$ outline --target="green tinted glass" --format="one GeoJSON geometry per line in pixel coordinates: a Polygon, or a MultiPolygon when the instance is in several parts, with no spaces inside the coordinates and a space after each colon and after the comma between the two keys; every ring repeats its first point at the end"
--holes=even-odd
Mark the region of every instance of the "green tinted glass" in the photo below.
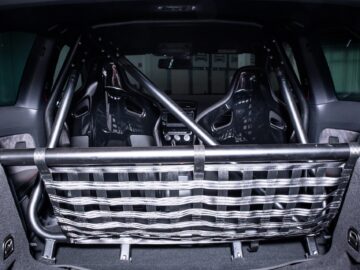
{"type": "Polygon", "coordinates": [[[323,49],[330,71],[333,81],[337,97],[341,100],[349,100],[360,101],[360,45],[353,42],[349,39],[341,43],[323,44],[323,49]]]}
{"type": "Polygon", "coordinates": [[[32,46],[34,41],[35,35],[27,33],[8,32],[6,33],[0,33],[0,106],[4,106],[13,105],[16,103],[19,87],[20,82],[27,59],[32,46]]]}

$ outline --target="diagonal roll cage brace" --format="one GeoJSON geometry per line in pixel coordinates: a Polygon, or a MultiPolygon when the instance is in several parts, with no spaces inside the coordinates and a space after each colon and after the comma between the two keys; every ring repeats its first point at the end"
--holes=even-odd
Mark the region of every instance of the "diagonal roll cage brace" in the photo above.
{"type": "Polygon", "coordinates": [[[211,137],[209,133],[199,125],[185,113],[185,111],[168,96],[164,92],[160,90],[142,73],[128,60],[124,56],[119,58],[119,63],[133,76],[140,81],[149,94],[153,97],[173,114],[177,118],[186,126],[198,136],[205,144],[210,145],[218,145],[218,143],[215,139],[211,137]]]}

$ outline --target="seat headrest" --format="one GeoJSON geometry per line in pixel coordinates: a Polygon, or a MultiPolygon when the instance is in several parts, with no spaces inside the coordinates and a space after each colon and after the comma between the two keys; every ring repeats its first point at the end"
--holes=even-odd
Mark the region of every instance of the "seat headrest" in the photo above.
{"type": "Polygon", "coordinates": [[[245,66],[240,68],[234,73],[230,86],[229,91],[233,92],[234,90],[243,89],[251,89],[252,87],[252,82],[254,79],[256,74],[260,72],[262,70],[261,69],[255,66],[245,66]]]}

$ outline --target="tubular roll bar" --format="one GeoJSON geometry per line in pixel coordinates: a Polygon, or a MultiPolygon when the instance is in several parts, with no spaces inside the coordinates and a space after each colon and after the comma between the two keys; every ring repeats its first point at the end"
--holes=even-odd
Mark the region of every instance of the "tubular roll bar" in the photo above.
{"type": "MultiPolygon", "coordinates": [[[[70,73],[69,79],[67,83],[66,89],[61,102],[58,112],[57,112],[50,136],[48,144],[48,148],[54,148],[57,144],[67,115],[69,110],[76,85],[78,78],[78,71],[73,69],[70,73]]],[[[32,230],[41,238],[46,239],[46,241],[53,240],[64,242],[67,240],[66,236],[62,233],[56,233],[47,231],[42,225],[39,220],[37,213],[44,187],[42,181],[38,181],[31,196],[28,209],[28,217],[32,230]]],[[[36,154],[34,151],[33,155],[34,165],[36,162],[36,154]]],[[[56,91],[53,95],[57,95],[56,91]]]]}
{"type": "MultiPolygon", "coordinates": [[[[105,148],[101,147],[91,148],[61,148],[47,149],[43,148],[33,149],[0,149],[0,163],[6,165],[35,165],[34,157],[40,153],[44,154],[46,165],[56,167],[56,166],[97,165],[131,164],[152,163],[159,163],[163,162],[170,163],[193,163],[195,155],[194,147],[167,147],[113,147],[105,148]]],[[[328,144],[283,144],[279,145],[256,145],[212,146],[204,147],[204,154],[206,162],[242,162],[295,161],[320,160],[345,160],[349,158],[351,150],[349,144],[336,144],[332,145],[328,144]]]]}
{"type": "Polygon", "coordinates": [[[304,95],[301,88],[299,81],[291,65],[288,57],[287,57],[283,46],[279,46],[279,45],[274,39],[274,43],[279,57],[283,64],[284,69],[287,75],[291,85],[293,86],[294,94],[296,95],[300,109],[302,117],[302,124],[305,132],[306,134],[308,129],[309,115],[309,108],[304,95]]]}
{"type": "Polygon", "coordinates": [[[52,90],[51,95],[45,110],[45,123],[46,133],[47,139],[49,139],[51,135],[52,127],[54,119],[54,111],[59,95],[65,84],[68,77],[67,76],[71,66],[71,64],[74,58],[79,46],[80,40],[80,36],[75,42],[71,49],[70,53],[67,56],[64,64],[61,68],[58,76],[54,84],[54,86],[52,90]]]}
{"type": "Polygon", "coordinates": [[[307,135],[302,124],[302,121],[295,100],[291,91],[288,86],[288,83],[283,72],[279,69],[277,72],[277,75],[280,81],[280,87],[282,95],[285,101],[286,106],[290,116],[291,121],[297,137],[300,143],[305,144],[309,143],[308,142],[307,135]]]}
{"type": "Polygon", "coordinates": [[[48,148],[55,148],[59,140],[63,127],[65,121],[69,111],[74,92],[77,82],[79,74],[77,70],[71,70],[66,90],[62,98],[60,106],[56,115],[54,123],[52,128],[52,132],[49,139],[48,144],[48,148]]]}

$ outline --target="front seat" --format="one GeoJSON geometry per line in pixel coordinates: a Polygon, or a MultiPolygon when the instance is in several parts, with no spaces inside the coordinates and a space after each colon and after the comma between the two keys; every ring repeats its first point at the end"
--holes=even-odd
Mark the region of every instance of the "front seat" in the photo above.
{"type": "Polygon", "coordinates": [[[154,104],[152,100],[138,90],[131,87],[126,83],[124,70],[120,70],[115,64],[111,64],[111,70],[107,72],[110,75],[105,76],[104,83],[99,85],[95,96],[94,109],[92,114],[94,126],[93,130],[95,133],[93,137],[93,145],[98,146],[138,146],[138,147],[154,145],[153,136],[153,128],[158,118],[158,109],[154,104]],[[109,84],[107,79],[111,79],[109,84]]]}
{"type": "Polygon", "coordinates": [[[238,69],[235,73],[227,93],[222,99],[203,111],[197,116],[196,121],[216,139],[221,144],[240,144],[238,143],[250,144],[254,143],[259,144],[266,144],[287,143],[287,125],[284,117],[286,110],[280,102],[273,97],[268,80],[264,71],[254,66],[248,66],[238,69]]]}

